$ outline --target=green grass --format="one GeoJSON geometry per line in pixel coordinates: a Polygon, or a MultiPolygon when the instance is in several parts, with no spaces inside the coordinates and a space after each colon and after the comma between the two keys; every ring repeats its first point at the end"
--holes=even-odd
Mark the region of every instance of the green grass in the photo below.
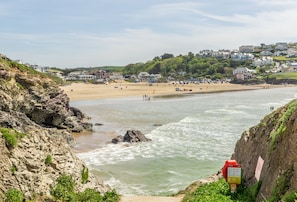
{"type": "MultiPolygon", "coordinates": [[[[290,181],[293,175],[293,173],[292,169],[287,169],[286,172],[278,178],[272,191],[271,196],[268,200],[268,202],[285,201],[281,199],[283,198],[283,197],[288,199],[293,197],[295,196],[293,195],[294,196],[289,195],[293,192],[289,193],[286,194],[288,195],[285,195],[289,187],[290,181]]],[[[295,199],[297,199],[296,196],[295,199]]],[[[290,200],[286,200],[288,201],[290,200]]],[[[294,202],[293,200],[292,202],[294,202]]]]}
{"type": "Polygon", "coordinates": [[[52,162],[52,157],[49,153],[46,157],[45,162],[46,165],[50,165],[52,162]]]}
{"type": "Polygon", "coordinates": [[[82,174],[81,172],[82,177],[81,175],[82,179],[82,184],[85,184],[88,180],[88,168],[87,167],[83,167],[82,174]]]}
{"type": "Polygon", "coordinates": [[[204,184],[199,187],[193,192],[189,194],[188,194],[184,197],[183,202],[215,202],[219,201],[226,202],[234,202],[232,201],[241,202],[254,202],[257,196],[259,190],[261,186],[261,182],[258,182],[248,188],[244,186],[244,184],[238,186],[237,191],[236,193],[231,193],[229,183],[228,185],[224,178],[219,180],[220,181],[210,183],[208,184],[204,184]]]}
{"type": "Polygon", "coordinates": [[[277,61],[282,61],[293,60],[297,60],[296,56],[295,58],[289,58],[285,56],[274,56],[273,59],[277,61]]]}
{"type": "Polygon", "coordinates": [[[286,72],[282,73],[279,73],[273,74],[269,76],[270,78],[281,79],[297,79],[297,72],[286,72]]]}
{"type": "Polygon", "coordinates": [[[275,144],[278,139],[286,130],[286,124],[289,119],[293,113],[297,108],[297,100],[293,100],[287,105],[287,109],[286,110],[281,117],[277,120],[276,119],[276,124],[275,128],[271,131],[270,136],[271,140],[270,147],[270,152],[274,150],[276,145],[275,144]]]}
{"type": "Polygon", "coordinates": [[[20,190],[12,188],[13,189],[9,189],[5,195],[5,202],[22,202],[24,198],[23,194],[20,190]]]}
{"type": "Polygon", "coordinates": [[[5,128],[0,128],[0,132],[1,132],[3,137],[4,137],[6,145],[9,148],[13,148],[17,146],[18,139],[19,139],[25,136],[25,134],[23,133],[21,133],[13,129],[5,128]]]}

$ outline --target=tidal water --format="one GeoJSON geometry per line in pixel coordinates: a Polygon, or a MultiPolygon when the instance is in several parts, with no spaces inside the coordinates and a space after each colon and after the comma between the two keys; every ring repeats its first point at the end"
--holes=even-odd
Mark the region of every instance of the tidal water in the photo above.
{"type": "Polygon", "coordinates": [[[120,194],[125,195],[166,195],[173,194],[185,188],[195,181],[206,177],[220,170],[226,160],[231,158],[236,142],[244,131],[257,124],[267,115],[271,113],[270,109],[271,105],[276,109],[286,104],[297,97],[297,88],[293,87],[268,89],[245,91],[201,94],[183,96],[155,98],[144,102],[142,97],[134,97],[111,99],[79,101],[71,102],[71,105],[80,109],[91,117],[90,122],[104,124],[99,126],[94,126],[94,133],[78,137],[76,149],[80,158],[88,165],[92,172],[99,176],[120,194]],[[153,141],[140,143],[130,145],[126,143],[120,144],[109,144],[112,138],[118,135],[124,135],[126,131],[131,129],[139,130],[153,141]]]}

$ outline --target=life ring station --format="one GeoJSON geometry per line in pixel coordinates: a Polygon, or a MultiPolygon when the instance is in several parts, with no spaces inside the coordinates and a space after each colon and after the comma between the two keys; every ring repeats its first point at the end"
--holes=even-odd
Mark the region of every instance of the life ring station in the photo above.
{"type": "Polygon", "coordinates": [[[241,184],[241,175],[242,170],[240,166],[237,162],[236,160],[226,160],[224,165],[222,169],[222,172],[223,176],[228,184],[230,185],[231,193],[235,193],[236,191],[237,186],[241,184]]]}

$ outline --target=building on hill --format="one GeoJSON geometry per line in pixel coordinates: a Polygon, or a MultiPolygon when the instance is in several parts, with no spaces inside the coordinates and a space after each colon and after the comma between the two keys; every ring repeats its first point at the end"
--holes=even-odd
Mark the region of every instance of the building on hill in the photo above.
{"type": "Polygon", "coordinates": [[[284,42],[279,42],[281,43],[276,43],[275,46],[275,50],[280,50],[281,51],[289,49],[288,48],[288,44],[284,42]]]}
{"type": "Polygon", "coordinates": [[[272,65],[273,63],[273,58],[271,57],[264,57],[260,58],[257,58],[253,60],[252,65],[252,66],[257,67],[265,66],[268,65],[272,65]]]}
{"type": "Polygon", "coordinates": [[[37,71],[40,72],[44,73],[48,73],[50,69],[50,67],[46,66],[41,66],[35,65],[30,68],[32,68],[37,71]]]}
{"type": "Polygon", "coordinates": [[[250,53],[243,53],[239,52],[235,52],[231,54],[231,59],[234,61],[245,61],[250,60],[254,58],[254,55],[250,53]]]}
{"type": "Polygon", "coordinates": [[[124,79],[123,75],[121,74],[123,73],[117,72],[112,72],[108,74],[109,79],[114,80],[120,80],[124,79]]]}
{"type": "Polygon", "coordinates": [[[253,77],[253,74],[257,73],[256,72],[255,70],[251,70],[245,67],[242,67],[238,68],[234,70],[233,71],[233,77],[234,75],[236,79],[241,80],[245,80],[253,77]]]}
{"type": "Polygon", "coordinates": [[[245,46],[240,46],[239,48],[239,52],[244,53],[250,53],[254,52],[254,46],[250,45],[243,45],[245,46]]]}

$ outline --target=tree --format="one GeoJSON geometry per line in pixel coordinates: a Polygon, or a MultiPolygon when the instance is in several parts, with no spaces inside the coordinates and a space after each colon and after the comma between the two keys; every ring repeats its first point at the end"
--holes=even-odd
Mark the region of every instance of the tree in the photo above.
{"type": "Polygon", "coordinates": [[[172,54],[166,53],[161,56],[161,57],[163,60],[166,59],[172,58],[175,56],[172,54]]]}

